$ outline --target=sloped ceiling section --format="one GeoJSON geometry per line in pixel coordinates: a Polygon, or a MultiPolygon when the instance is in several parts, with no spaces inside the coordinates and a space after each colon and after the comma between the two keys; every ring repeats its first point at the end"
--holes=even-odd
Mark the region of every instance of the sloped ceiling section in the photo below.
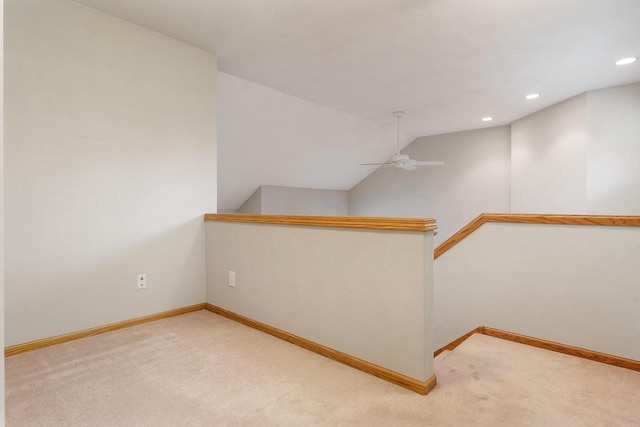
{"type": "MultiPolygon", "coordinates": [[[[385,127],[393,126],[392,110],[407,110],[404,128],[408,136],[432,135],[483,127],[482,117],[493,116],[490,126],[503,125],[585,91],[640,81],[640,64],[617,68],[613,63],[623,57],[640,56],[640,0],[466,0],[325,0],[321,1],[279,0],[77,0],[78,2],[217,54],[220,71],[385,127]],[[542,94],[538,100],[526,101],[523,96],[533,92],[542,94]]],[[[233,165],[220,169],[221,208],[231,208],[252,191],[234,188],[236,178],[225,175],[233,168],[245,168],[236,159],[262,156],[259,161],[281,168],[282,149],[290,155],[300,153],[297,165],[291,158],[284,171],[271,171],[273,179],[258,183],[291,186],[309,185],[343,189],[356,183],[362,172],[356,164],[367,159],[349,154],[360,152],[363,138],[331,138],[334,143],[320,142],[321,136],[299,138],[291,131],[295,144],[265,148],[258,145],[272,143],[271,139],[256,140],[248,151],[246,140],[226,156],[233,165]],[[231,200],[222,187],[228,184],[242,194],[231,200]],[[312,158],[333,178],[320,178],[320,167],[309,168],[312,158]],[[336,152],[345,153],[344,160],[336,160],[336,152]]],[[[231,150],[228,140],[220,139],[220,150],[231,150]]],[[[224,106],[220,97],[220,124],[224,126],[224,106]]],[[[241,127],[252,127],[252,123],[242,116],[241,127]]],[[[381,161],[391,150],[381,157],[373,150],[370,157],[381,161]]],[[[307,128],[307,136],[315,133],[317,128],[307,128]]],[[[317,121],[329,119],[321,114],[317,121]]]]}
{"type": "Polygon", "coordinates": [[[368,175],[371,171],[359,163],[382,161],[394,150],[396,134],[394,129],[288,95],[224,73],[218,72],[218,205],[220,209],[236,209],[261,185],[270,185],[341,190],[348,190],[368,175]]]}

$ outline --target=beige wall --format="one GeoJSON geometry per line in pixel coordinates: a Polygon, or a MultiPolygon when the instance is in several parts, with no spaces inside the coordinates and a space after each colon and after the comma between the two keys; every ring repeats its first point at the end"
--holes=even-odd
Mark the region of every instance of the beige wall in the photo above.
{"type": "Polygon", "coordinates": [[[216,121],[215,98],[216,56],[66,0],[8,0],[6,5],[5,40],[6,69],[5,115],[6,343],[10,345],[202,302],[205,298],[205,232],[201,214],[216,211],[216,121]],[[148,290],[136,291],[136,274],[147,273],[148,290]]]}
{"type": "Polygon", "coordinates": [[[434,266],[434,291],[436,347],[441,347],[478,326],[487,326],[633,359],[640,360],[640,289],[637,282],[640,275],[640,227],[620,227],[487,223],[437,259],[434,266]]]}
{"type": "Polygon", "coordinates": [[[431,329],[433,244],[432,233],[401,232],[255,224],[207,222],[207,299],[210,303],[422,381],[433,375],[432,356],[433,346],[431,329]],[[228,271],[236,271],[236,287],[228,286],[228,271]]]}

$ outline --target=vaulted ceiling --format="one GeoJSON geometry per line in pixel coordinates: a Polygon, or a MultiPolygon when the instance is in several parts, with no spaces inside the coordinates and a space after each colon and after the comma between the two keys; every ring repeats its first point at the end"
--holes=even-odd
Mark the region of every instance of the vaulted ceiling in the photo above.
{"type": "MultiPolygon", "coordinates": [[[[222,0],[77,0],[81,3],[217,54],[220,71],[383,125],[392,125],[391,111],[401,109],[408,112],[404,125],[408,134],[414,137],[482,127],[481,117],[493,116],[492,125],[507,124],[521,117],[584,91],[640,80],[640,66],[617,67],[612,64],[621,57],[640,56],[640,0],[630,0],[222,0]],[[523,96],[533,92],[542,94],[538,100],[526,101],[523,96]]],[[[363,177],[351,174],[341,183],[337,169],[335,188],[349,188],[363,177]]],[[[362,150],[361,160],[369,159],[362,150]]]]}

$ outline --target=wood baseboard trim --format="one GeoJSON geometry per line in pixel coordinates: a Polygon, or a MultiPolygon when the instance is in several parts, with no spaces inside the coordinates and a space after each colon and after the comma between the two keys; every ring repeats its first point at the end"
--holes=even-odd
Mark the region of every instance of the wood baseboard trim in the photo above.
{"type": "Polygon", "coordinates": [[[480,326],[434,352],[434,357],[446,350],[453,350],[473,334],[478,333],[493,337],[515,342],[569,355],[615,366],[640,372],[640,361],[612,355],[569,345],[546,340],[488,327],[484,326],[480,326]]]}
{"type": "Polygon", "coordinates": [[[230,311],[207,303],[204,307],[209,311],[276,337],[308,350],[367,373],[420,394],[425,395],[436,386],[436,379],[435,375],[423,382],[388,369],[365,361],[361,359],[276,328],[230,311]]]}
{"type": "Polygon", "coordinates": [[[201,303],[195,305],[189,306],[154,314],[114,323],[106,325],[65,334],[24,343],[5,347],[5,357],[11,356],[30,351],[62,343],[108,332],[162,319],[205,309],[205,303],[201,303]]]}
{"type": "Polygon", "coordinates": [[[636,371],[640,371],[640,361],[625,358],[595,351],[573,346],[523,335],[487,327],[483,327],[483,334],[502,339],[532,346],[565,354],[582,358],[619,367],[636,371]]]}
{"type": "Polygon", "coordinates": [[[463,342],[471,336],[476,333],[483,333],[484,326],[481,326],[476,328],[465,334],[434,352],[434,357],[438,356],[441,353],[446,350],[452,351],[463,342]]]}
{"type": "Polygon", "coordinates": [[[425,395],[429,393],[437,384],[437,380],[435,374],[428,379],[424,382],[425,387],[423,392],[419,393],[425,395]]]}

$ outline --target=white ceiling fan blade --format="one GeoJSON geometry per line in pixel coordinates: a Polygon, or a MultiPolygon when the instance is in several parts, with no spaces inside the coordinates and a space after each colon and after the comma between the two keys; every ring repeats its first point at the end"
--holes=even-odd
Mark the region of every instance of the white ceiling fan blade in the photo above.
{"type": "Polygon", "coordinates": [[[412,164],[403,164],[398,166],[397,167],[410,171],[418,168],[412,164]]]}
{"type": "Polygon", "coordinates": [[[388,168],[393,166],[393,165],[385,163],[377,165],[371,165],[375,167],[372,167],[365,169],[368,171],[374,171],[383,168],[388,168]]]}
{"type": "Polygon", "coordinates": [[[418,166],[440,166],[446,164],[442,161],[419,161],[410,158],[409,154],[400,154],[399,146],[400,142],[400,119],[403,115],[405,113],[401,111],[397,111],[392,114],[397,118],[397,149],[395,154],[391,155],[387,161],[383,163],[363,163],[362,166],[376,166],[376,168],[366,170],[373,170],[381,168],[387,168],[394,167],[394,175],[397,174],[397,169],[401,168],[408,171],[416,170],[418,166]]]}
{"type": "Polygon", "coordinates": [[[416,161],[410,164],[418,166],[441,166],[445,164],[445,162],[443,161],[416,161]]]}
{"type": "Polygon", "coordinates": [[[401,164],[405,164],[403,165],[410,164],[415,164],[416,160],[410,159],[401,159],[399,160],[394,163],[401,164]]]}

